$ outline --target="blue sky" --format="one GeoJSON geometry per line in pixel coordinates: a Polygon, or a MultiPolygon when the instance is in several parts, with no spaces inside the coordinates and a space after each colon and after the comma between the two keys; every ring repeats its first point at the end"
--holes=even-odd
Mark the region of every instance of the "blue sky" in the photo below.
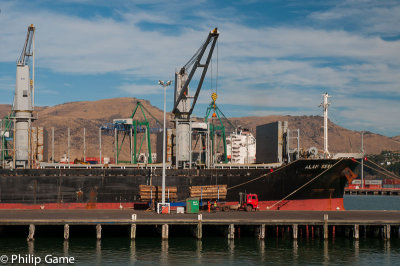
{"type": "MultiPolygon", "coordinates": [[[[400,135],[400,125],[398,117],[400,108],[400,1],[376,1],[360,0],[338,1],[260,1],[254,0],[232,1],[179,1],[143,0],[139,1],[77,0],[58,0],[15,1],[1,0],[0,8],[0,103],[12,103],[15,83],[15,63],[20,54],[26,34],[27,26],[32,23],[36,26],[36,105],[56,105],[64,102],[94,100],[117,97],[135,97],[150,100],[153,105],[162,108],[163,94],[157,80],[173,80],[175,69],[182,67],[197,50],[211,29],[217,26],[220,32],[218,47],[213,56],[213,61],[195,109],[196,116],[203,116],[212,92],[217,91],[219,96],[217,103],[227,116],[280,115],[322,115],[322,110],[318,106],[325,91],[331,95],[330,119],[341,126],[355,130],[367,130],[389,136],[400,135]]],[[[168,110],[172,109],[173,86],[168,91],[168,110]]]]}

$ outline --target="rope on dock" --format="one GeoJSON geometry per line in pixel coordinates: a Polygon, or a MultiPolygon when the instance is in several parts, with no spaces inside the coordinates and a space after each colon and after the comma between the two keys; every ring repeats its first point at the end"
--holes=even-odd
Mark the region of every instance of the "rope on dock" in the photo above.
{"type": "Polygon", "coordinates": [[[272,208],[278,204],[294,194],[312,182],[318,178],[322,175],[324,174],[338,164],[344,159],[342,158],[331,167],[325,170],[307,182],[283,198],[272,205],[267,207],[267,209],[271,209],[272,208]]]}

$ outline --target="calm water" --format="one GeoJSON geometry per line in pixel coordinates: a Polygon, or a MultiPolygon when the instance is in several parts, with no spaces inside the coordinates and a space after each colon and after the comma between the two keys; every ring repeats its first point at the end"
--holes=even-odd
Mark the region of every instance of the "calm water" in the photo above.
{"type": "MultiPolygon", "coordinates": [[[[74,257],[76,265],[222,265],[258,265],[262,264],[307,265],[357,265],[400,264],[400,239],[394,237],[389,241],[371,237],[357,241],[343,237],[338,237],[326,241],[318,239],[300,239],[296,241],[292,241],[289,236],[277,239],[272,237],[273,233],[267,231],[267,237],[264,242],[250,236],[245,236],[230,242],[221,234],[218,236],[208,233],[201,242],[191,237],[175,236],[173,231],[168,241],[161,241],[160,236],[140,236],[134,241],[128,240],[128,232],[117,237],[105,236],[101,241],[97,241],[94,236],[80,237],[73,233],[75,228],[71,226],[71,240],[65,243],[62,239],[62,229],[52,236],[47,232],[49,236],[40,237],[40,231],[38,231],[34,242],[27,243],[26,238],[27,231],[16,237],[4,236],[0,237],[0,259],[5,258],[1,255],[6,255],[10,262],[13,254],[25,258],[31,253],[31,262],[40,257],[42,266],[46,255],[50,254],[54,257],[74,257]]],[[[400,197],[360,196],[345,196],[345,207],[349,209],[376,209],[381,206],[388,210],[399,209],[400,197]]],[[[26,228],[14,227],[5,230],[26,230],[26,228]]],[[[17,265],[8,263],[3,265],[17,265]]]]}

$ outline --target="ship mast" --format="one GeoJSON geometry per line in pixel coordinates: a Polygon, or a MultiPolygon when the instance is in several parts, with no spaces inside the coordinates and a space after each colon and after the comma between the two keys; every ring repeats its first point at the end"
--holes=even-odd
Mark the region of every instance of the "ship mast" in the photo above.
{"type": "Polygon", "coordinates": [[[328,97],[332,97],[327,93],[323,94],[323,103],[322,103],[318,106],[323,108],[324,116],[324,157],[326,158],[330,157],[330,154],[328,150],[328,107],[330,104],[328,101],[328,97]]]}

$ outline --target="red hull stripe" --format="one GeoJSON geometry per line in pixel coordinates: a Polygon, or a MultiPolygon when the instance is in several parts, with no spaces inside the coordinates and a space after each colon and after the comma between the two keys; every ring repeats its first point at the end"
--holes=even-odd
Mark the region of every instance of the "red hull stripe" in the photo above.
{"type": "MultiPolygon", "coordinates": [[[[343,198],[337,198],[333,199],[319,199],[297,200],[290,200],[281,202],[272,207],[270,207],[278,201],[259,201],[259,210],[319,210],[317,211],[326,210],[344,210],[343,198]]],[[[133,209],[135,204],[132,202],[127,202],[123,203],[57,203],[35,204],[9,203],[0,203],[0,209],[47,209],[51,210],[58,209],[133,209]]],[[[238,202],[227,202],[228,205],[238,204],[238,202]]],[[[140,203],[141,206],[146,203],[140,203]]]]}

